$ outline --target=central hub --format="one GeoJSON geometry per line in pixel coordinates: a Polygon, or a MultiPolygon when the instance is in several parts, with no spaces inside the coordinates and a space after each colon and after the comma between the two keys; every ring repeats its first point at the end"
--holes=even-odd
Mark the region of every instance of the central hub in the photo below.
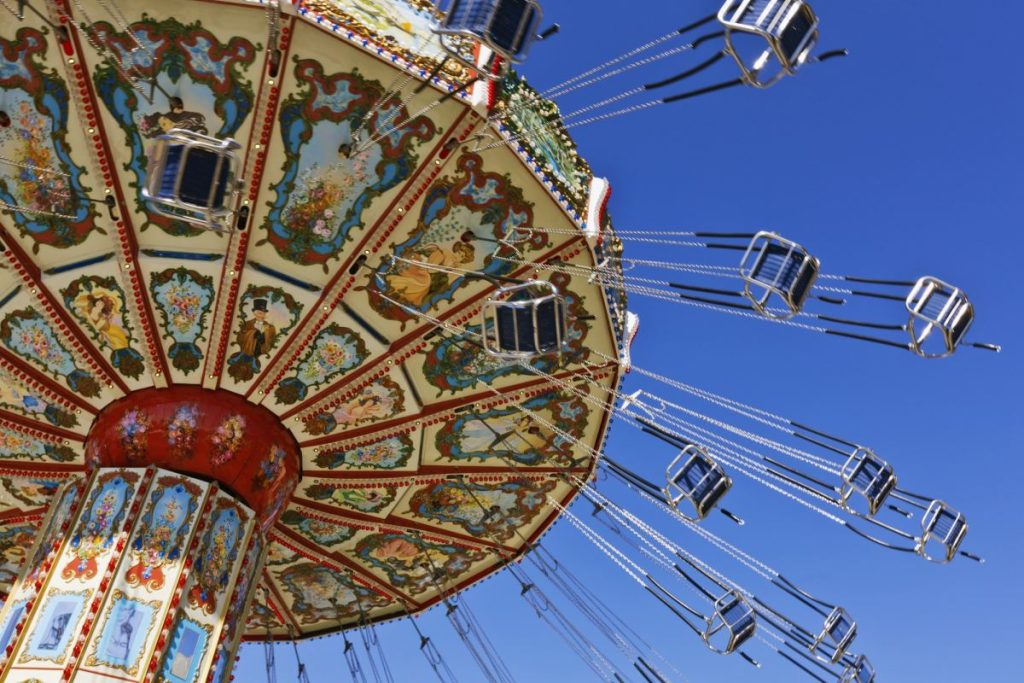
{"type": "Polygon", "coordinates": [[[86,459],[88,467],[144,467],[152,465],[215,481],[247,504],[259,516],[264,530],[272,525],[285,506],[301,476],[300,450],[292,434],[270,410],[249,402],[234,392],[178,386],[165,389],[152,388],[134,392],[104,408],[94,423],[87,440],[86,459]]]}

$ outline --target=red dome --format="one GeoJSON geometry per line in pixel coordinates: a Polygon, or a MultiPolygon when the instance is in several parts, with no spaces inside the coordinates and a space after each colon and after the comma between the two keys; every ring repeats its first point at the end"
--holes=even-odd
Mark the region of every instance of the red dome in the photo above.
{"type": "Polygon", "coordinates": [[[153,465],[216,481],[241,499],[259,515],[265,529],[274,523],[294,489],[301,472],[299,448],[291,433],[272,412],[228,391],[179,386],[174,388],[140,390],[110,404],[100,413],[89,434],[86,449],[88,467],[142,467],[153,465]]]}

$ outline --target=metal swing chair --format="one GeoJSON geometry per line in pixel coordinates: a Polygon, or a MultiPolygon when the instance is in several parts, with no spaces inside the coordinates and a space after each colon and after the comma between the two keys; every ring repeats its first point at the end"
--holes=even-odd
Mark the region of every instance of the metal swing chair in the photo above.
{"type": "Polygon", "coordinates": [[[692,521],[703,520],[732,486],[732,481],[702,446],[690,444],[681,450],[666,469],[667,482],[663,492],[667,503],[684,517],[692,521]],[[684,500],[688,500],[694,508],[697,517],[691,517],[679,511],[678,506],[684,500]]]}
{"type": "Polygon", "coordinates": [[[808,61],[811,51],[819,39],[818,20],[811,6],[801,0],[726,0],[716,16],[725,29],[726,51],[732,56],[740,68],[744,82],[756,88],[768,88],[786,75],[795,75],[799,68],[808,61]],[[748,58],[740,48],[736,38],[753,36],[767,43],[767,48],[748,58]]]}
{"type": "Polygon", "coordinates": [[[933,500],[922,517],[922,534],[916,541],[915,551],[927,560],[942,564],[950,562],[956,555],[968,529],[965,516],[942,501],[933,500]]]}
{"type": "Polygon", "coordinates": [[[531,44],[537,37],[537,31],[542,15],[541,9],[536,0],[451,0],[446,9],[444,18],[440,26],[434,30],[439,36],[442,47],[448,55],[474,71],[480,71],[480,66],[472,62],[451,39],[457,37],[475,40],[492,51],[502,61],[501,68],[495,70],[485,69],[480,74],[491,80],[499,80],[505,76],[509,63],[519,63],[524,60],[531,44]]]}
{"type": "Polygon", "coordinates": [[[529,359],[548,354],[560,354],[563,348],[566,331],[566,302],[555,285],[542,279],[503,286],[484,303],[481,314],[481,325],[484,349],[489,354],[500,359],[516,361],[529,359]]]}
{"type": "Polygon", "coordinates": [[[927,358],[939,358],[951,355],[963,340],[974,319],[974,308],[963,291],[931,276],[924,276],[917,281],[906,298],[906,308],[910,316],[907,328],[911,338],[910,349],[918,355],[927,358]]]}
{"type": "Polygon", "coordinates": [[[848,665],[841,675],[838,683],[874,683],[876,677],[876,673],[874,668],[870,661],[863,655],[859,655],[852,664],[848,665]]]}
{"type": "Polygon", "coordinates": [[[760,231],[754,235],[743,256],[739,268],[740,275],[744,281],[744,295],[758,312],[767,317],[778,319],[789,319],[798,313],[809,296],[820,271],[820,262],[798,244],[768,231],[760,231]],[[784,304],[786,309],[771,308],[774,299],[784,304]]]}
{"type": "Polygon", "coordinates": [[[821,646],[831,649],[830,661],[834,664],[839,662],[856,636],[857,630],[856,623],[842,607],[835,607],[826,618],[823,629],[817,636],[809,649],[812,653],[821,646]]]}
{"type": "Polygon", "coordinates": [[[154,212],[172,219],[180,220],[204,229],[225,232],[231,230],[230,220],[234,214],[240,191],[237,177],[239,161],[237,151],[242,147],[233,139],[222,140],[183,129],[172,129],[167,134],[159,136],[150,151],[145,183],[141,193],[154,212]]]}
{"type": "Polygon", "coordinates": [[[856,512],[850,502],[855,493],[867,500],[869,516],[877,513],[890,493],[895,488],[897,481],[893,468],[868,448],[857,447],[840,470],[842,482],[839,493],[841,505],[848,510],[856,512]]]}
{"type": "Polygon", "coordinates": [[[744,597],[734,590],[729,590],[716,600],[713,606],[715,612],[706,619],[705,629],[701,636],[707,646],[713,651],[719,654],[729,654],[735,651],[745,642],[754,635],[756,628],[756,618],[754,610],[744,597]]]}

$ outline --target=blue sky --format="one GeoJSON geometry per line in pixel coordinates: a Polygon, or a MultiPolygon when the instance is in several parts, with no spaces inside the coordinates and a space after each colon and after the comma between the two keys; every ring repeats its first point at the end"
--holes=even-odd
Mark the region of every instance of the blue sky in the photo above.
{"type": "MultiPolygon", "coordinates": [[[[774,229],[806,245],[821,259],[825,272],[905,279],[929,273],[965,288],[978,309],[973,338],[1004,344],[1000,355],[965,348],[949,360],[928,361],[894,350],[636,297],[630,303],[643,320],[634,363],[866,443],[895,466],[902,485],[944,498],[966,514],[971,527],[965,547],[988,558],[984,566],[960,558],[948,566],[931,565],[917,557],[884,551],[743,479],[729,495],[727,506],[748,520],[742,529],[716,514],[708,526],[814,593],[843,604],[860,623],[856,648],[874,661],[883,681],[1019,681],[1011,654],[1024,632],[1018,610],[1024,608],[1018,498],[1021,478],[1021,311],[1016,242],[1020,230],[1024,104],[1018,82],[1019,49],[993,29],[1024,20],[1019,3],[818,0],[823,49],[849,47],[850,57],[813,67],[767,91],[739,88],[573,130],[595,173],[610,178],[615,192],[609,208],[618,228],[731,230],[774,229]]],[[[561,35],[535,48],[523,71],[542,89],[716,9],[717,2],[634,2],[545,0],[545,17],[562,25],[561,35]]],[[[544,541],[549,548],[675,663],[689,681],[795,681],[800,673],[763,648],[750,649],[765,665],[758,671],[737,658],[714,655],[563,522],[544,541]]],[[[516,678],[522,681],[588,681],[594,677],[528,609],[511,577],[502,574],[469,591],[468,600],[516,678]]],[[[379,629],[397,681],[432,681],[411,624],[399,622],[379,629]]],[[[637,470],[657,477],[673,454],[667,447],[620,424],[608,443],[608,453],[637,470]]],[[[440,610],[418,620],[463,682],[482,679],[440,610]]],[[[300,644],[313,681],[347,680],[339,636],[300,644]]],[[[590,90],[563,106],[570,109],[697,63],[697,57],[685,54],[590,90]]],[[[771,594],[754,578],[677,527],[672,536],[758,592],[771,594]]],[[[263,680],[262,649],[244,645],[237,680],[263,680]]],[[[294,656],[280,648],[279,680],[292,680],[294,656]]],[[[721,62],[704,82],[734,78],[733,65],[721,62]]],[[[660,251],[628,244],[627,256],[664,256],[660,251]]],[[[656,514],[638,500],[618,496],[649,517],[656,514]]],[[[697,260],[705,255],[682,252],[677,257],[697,260]]],[[[634,375],[625,387],[641,386],[634,375]]]]}

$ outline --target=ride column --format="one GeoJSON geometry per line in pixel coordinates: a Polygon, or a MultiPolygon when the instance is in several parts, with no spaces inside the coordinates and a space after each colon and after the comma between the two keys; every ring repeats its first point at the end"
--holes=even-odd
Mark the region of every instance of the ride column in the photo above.
{"type": "Polygon", "coordinates": [[[223,627],[234,617],[230,597],[237,583],[250,584],[259,570],[258,562],[245,564],[250,546],[263,547],[263,536],[257,515],[213,483],[155,467],[144,469],[100,468],[90,475],[72,524],[65,513],[68,487],[44,525],[26,566],[0,616],[0,634],[7,654],[0,681],[171,681],[178,683],[206,680],[213,661],[213,653],[223,627]]]}

